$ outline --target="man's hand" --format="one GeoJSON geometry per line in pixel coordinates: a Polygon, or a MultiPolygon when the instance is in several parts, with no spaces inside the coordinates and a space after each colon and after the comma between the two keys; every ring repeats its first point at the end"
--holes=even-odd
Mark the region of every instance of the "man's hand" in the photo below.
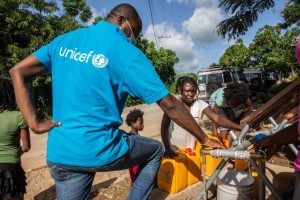
{"type": "Polygon", "coordinates": [[[266,137],[258,141],[254,144],[255,149],[258,151],[261,149],[263,149],[267,156],[266,159],[268,160],[278,151],[281,146],[279,145],[278,145],[272,141],[269,137],[266,137]]]}
{"type": "Polygon", "coordinates": [[[33,133],[37,134],[41,134],[49,131],[53,128],[56,127],[61,126],[61,122],[52,122],[52,120],[45,120],[47,121],[40,122],[33,128],[32,129],[33,133]]]}
{"type": "Polygon", "coordinates": [[[208,142],[207,140],[205,144],[202,144],[202,146],[216,148],[222,149],[226,149],[226,148],[219,140],[211,139],[213,138],[208,138],[208,142]]]}
{"type": "Polygon", "coordinates": [[[178,155],[176,152],[171,149],[166,149],[164,155],[164,157],[169,158],[173,158],[173,157],[178,155]]]}

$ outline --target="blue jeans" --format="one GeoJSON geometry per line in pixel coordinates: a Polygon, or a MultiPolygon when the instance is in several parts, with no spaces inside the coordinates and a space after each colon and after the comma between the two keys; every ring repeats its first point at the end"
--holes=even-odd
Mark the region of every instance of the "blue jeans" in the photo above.
{"type": "Polygon", "coordinates": [[[128,200],[144,200],[148,199],[154,183],[155,179],[164,151],[163,145],[159,141],[141,136],[135,135],[124,136],[129,146],[129,151],[124,156],[113,162],[107,165],[96,167],[81,167],[64,165],[47,161],[48,166],[52,177],[55,181],[57,200],[81,200],[88,199],[89,194],[93,181],[96,172],[114,171],[131,168],[136,165],[139,165],[135,180],[127,197],[128,200]]]}

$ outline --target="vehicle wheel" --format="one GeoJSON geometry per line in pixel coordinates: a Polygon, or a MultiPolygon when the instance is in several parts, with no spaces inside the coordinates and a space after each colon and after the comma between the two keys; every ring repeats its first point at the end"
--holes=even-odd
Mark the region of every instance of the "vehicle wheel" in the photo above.
{"type": "Polygon", "coordinates": [[[207,84],[206,89],[207,93],[210,95],[218,89],[222,87],[222,85],[220,83],[216,82],[211,82],[207,84]]]}
{"type": "Polygon", "coordinates": [[[251,86],[251,88],[249,89],[253,90],[257,90],[261,89],[262,85],[262,81],[258,78],[254,78],[250,80],[251,86]]]}

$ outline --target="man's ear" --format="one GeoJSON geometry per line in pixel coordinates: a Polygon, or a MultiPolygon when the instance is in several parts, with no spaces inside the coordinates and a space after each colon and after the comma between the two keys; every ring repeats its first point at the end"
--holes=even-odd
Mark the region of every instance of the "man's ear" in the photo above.
{"type": "Polygon", "coordinates": [[[119,26],[120,25],[125,21],[125,18],[122,16],[121,15],[118,19],[119,26]]]}

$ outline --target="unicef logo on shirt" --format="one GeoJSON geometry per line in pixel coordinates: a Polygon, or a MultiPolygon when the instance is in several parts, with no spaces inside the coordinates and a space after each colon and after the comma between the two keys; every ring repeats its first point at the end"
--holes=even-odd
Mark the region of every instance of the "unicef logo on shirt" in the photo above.
{"type": "Polygon", "coordinates": [[[102,54],[97,54],[99,55],[94,55],[92,58],[92,64],[97,68],[104,68],[108,63],[108,58],[107,58],[102,54]]]}
{"type": "Polygon", "coordinates": [[[92,50],[88,52],[83,52],[79,50],[81,49],[76,48],[72,49],[64,47],[60,47],[59,56],[64,58],[72,60],[76,62],[79,62],[83,64],[87,64],[91,62],[93,66],[99,69],[99,68],[103,68],[107,65],[109,60],[102,54],[97,54],[92,50]]]}

